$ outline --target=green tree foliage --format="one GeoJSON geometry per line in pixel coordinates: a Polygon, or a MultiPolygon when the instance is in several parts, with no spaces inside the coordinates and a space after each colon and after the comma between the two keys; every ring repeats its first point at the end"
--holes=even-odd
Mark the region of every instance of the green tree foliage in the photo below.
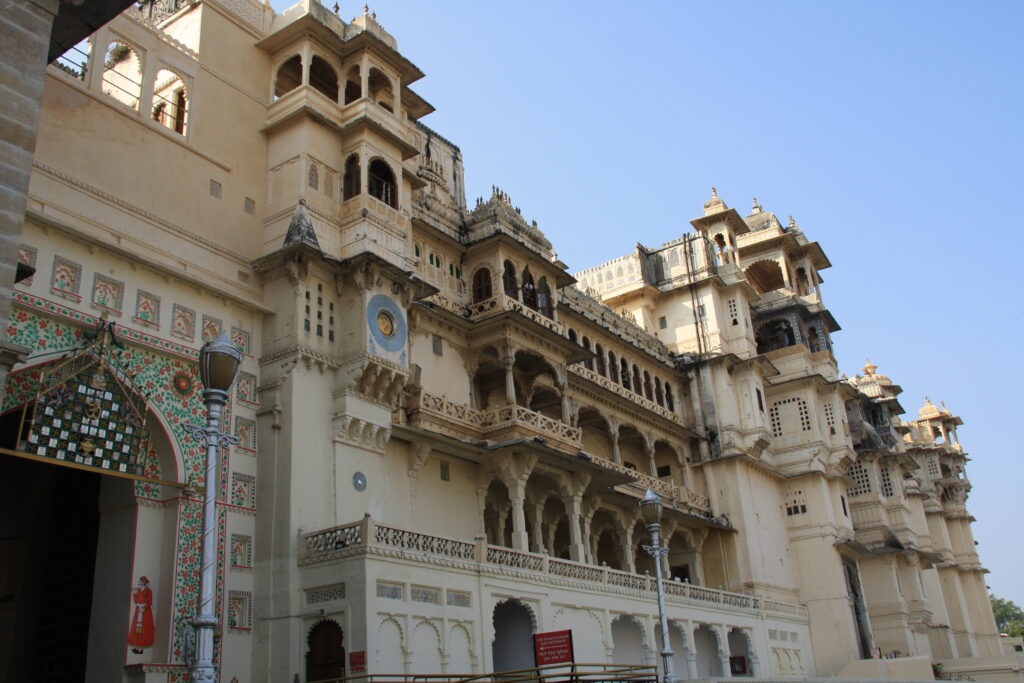
{"type": "Polygon", "coordinates": [[[1011,601],[990,595],[990,599],[997,627],[1000,633],[1006,634],[1010,636],[1024,636],[1024,611],[1017,605],[1011,601]]]}

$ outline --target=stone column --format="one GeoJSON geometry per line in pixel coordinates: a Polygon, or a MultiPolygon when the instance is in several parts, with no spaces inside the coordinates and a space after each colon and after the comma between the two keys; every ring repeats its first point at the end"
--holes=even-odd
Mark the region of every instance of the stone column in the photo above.
{"type": "Polygon", "coordinates": [[[503,358],[503,364],[505,368],[505,377],[506,399],[508,405],[516,405],[516,399],[515,385],[513,371],[515,361],[514,356],[510,355],[503,358]]]}
{"type": "Polygon", "coordinates": [[[526,519],[524,506],[525,500],[525,481],[518,479],[511,483],[509,491],[512,504],[512,549],[529,552],[529,540],[526,527],[526,519]]]}
{"type": "Polygon", "coordinates": [[[586,562],[586,552],[583,542],[584,537],[581,528],[581,514],[582,492],[572,496],[569,502],[568,516],[569,520],[570,548],[570,559],[579,562],[586,562]]]}
{"type": "Polygon", "coordinates": [[[30,176],[36,143],[52,25],[59,10],[59,0],[0,0],[0,60],[0,196],[0,386],[4,385],[9,368],[26,357],[29,349],[9,342],[6,338],[24,220],[30,176]]]}

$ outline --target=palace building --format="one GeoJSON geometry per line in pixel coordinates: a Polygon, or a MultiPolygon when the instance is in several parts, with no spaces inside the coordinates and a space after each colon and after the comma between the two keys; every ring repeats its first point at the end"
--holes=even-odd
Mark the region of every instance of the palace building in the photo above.
{"type": "Polygon", "coordinates": [[[421,122],[434,108],[411,88],[423,75],[368,9],[349,22],[312,0],[278,14],[260,0],[142,0],[48,66],[20,249],[25,278],[14,286],[6,345],[26,350],[5,381],[0,469],[4,553],[0,554],[0,679],[185,682],[196,643],[204,491],[216,486],[216,659],[221,683],[314,681],[371,674],[472,675],[534,666],[532,635],[571,629],[576,662],[661,665],[656,574],[638,504],[648,490],[661,497],[664,587],[675,676],[680,679],[843,677],[929,681],[936,675],[1024,682],[1022,658],[1001,648],[970,526],[966,452],[956,437],[961,418],[929,401],[912,420],[900,403],[901,388],[869,362],[851,379],[839,372],[830,341],[840,326],[827,307],[820,273],[831,265],[812,232],[759,206],[743,216],[714,192],[678,239],[572,273],[502,189],[467,205],[461,149],[421,122]],[[222,422],[239,443],[221,450],[216,481],[206,481],[205,446],[185,428],[206,421],[197,361],[201,345],[225,333],[244,355],[222,422]]]}

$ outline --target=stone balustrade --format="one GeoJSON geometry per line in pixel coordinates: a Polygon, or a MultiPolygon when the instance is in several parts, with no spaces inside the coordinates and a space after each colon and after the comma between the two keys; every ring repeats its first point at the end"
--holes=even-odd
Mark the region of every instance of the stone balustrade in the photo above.
{"type": "Polygon", "coordinates": [[[632,391],[590,369],[578,364],[567,366],[570,373],[584,378],[621,397],[643,408],[677,424],[684,426],[688,426],[679,415],[632,391]]]}
{"type": "Polygon", "coordinates": [[[515,312],[529,319],[547,329],[561,336],[565,336],[564,327],[560,322],[541,313],[529,307],[512,297],[504,295],[498,295],[488,299],[470,304],[468,308],[470,319],[476,321],[482,320],[505,311],[515,312]]]}
{"type": "MultiPolygon", "coordinates": [[[[409,406],[411,424],[416,427],[460,437],[468,436],[479,439],[511,438],[526,434],[542,438],[551,446],[570,453],[578,453],[582,447],[582,429],[517,405],[501,406],[490,411],[478,411],[464,404],[424,392],[409,406]]],[[[662,496],[667,504],[705,516],[711,515],[710,501],[707,496],[670,482],[664,481],[599,456],[590,455],[590,460],[604,468],[631,477],[641,489],[650,489],[662,496]]]]}
{"type": "MultiPolygon", "coordinates": [[[[324,563],[354,554],[365,555],[365,550],[400,551],[421,562],[442,565],[454,560],[476,564],[479,572],[507,574],[509,570],[575,581],[591,591],[603,586],[654,594],[656,590],[655,577],[551,557],[545,554],[525,552],[488,544],[481,538],[471,542],[418,533],[378,524],[367,516],[361,521],[299,535],[299,566],[306,566],[324,563]]],[[[662,580],[669,604],[684,605],[758,615],[768,614],[807,621],[808,613],[806,606],[767,599],[759,596],[715,589],[672,580],[662,580]]]]}

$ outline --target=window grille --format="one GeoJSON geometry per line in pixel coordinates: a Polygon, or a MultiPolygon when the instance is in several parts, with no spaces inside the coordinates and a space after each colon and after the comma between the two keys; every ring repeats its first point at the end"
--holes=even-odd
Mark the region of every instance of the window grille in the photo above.
{"type": "Polygon", "coordinates": [[[894,488],[890,470],[888,466],[882,466],[880,472],[880,487],[883,497],[890,497],[894,496],[894,488]]]}
{"type": "Polygon", "coordinates": [[[849,466],[848,475],[854,480],[854,486],[848,490],[848,494],[852,498],[866,493],[870,493],[872,489],[869,474],[864,466],[859,462],[849,466]]]}

